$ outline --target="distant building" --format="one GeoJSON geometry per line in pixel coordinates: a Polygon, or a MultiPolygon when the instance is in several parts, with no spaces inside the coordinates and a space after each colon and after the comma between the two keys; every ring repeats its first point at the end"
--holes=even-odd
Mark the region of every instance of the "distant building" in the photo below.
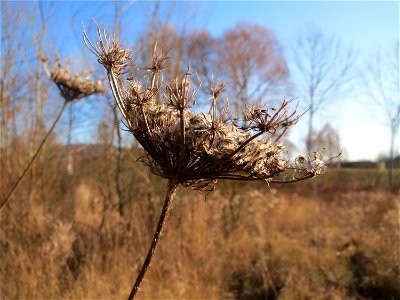
{"type": "Polygon", "coordinates": [[[386,168],[386,162],[383,160],[379,160],[377,163],[377,168],[381,170],[386,168]]]}
{"type": "MultiPolygon", "coordinates": [[[[400,155],[396,157],[395,157],[393,161],[393,167],[396,168],[400,168],[400,155]]],[[[388,168],[390,167],[390,159],[386,159],[384,162],[387,169],[388,168]]]]}
{"type": "MultiPolygon", "coordinates": [[[[389,168],[390,166],[390,159],[386,159],[384,160],[380,160],[376,162],[365,160],[349,162],[341,162],[341,167],[344,168],[375,168],[382,169],[389,168]]],[[[394,158],[393,164],[394,168],[400,168],[400,156],[398,156],[394,158]]],[[[333,165],[334,167],[338,167],[334,164],[333,165]]]]}
{"type": "Polygon", "coordinates": [[[363,161],[346,162],[342,162],[341,165],[342,168],[376,168],[377,166],[378,165],[374,162],[366,160],[361,160],[363,161]]]}

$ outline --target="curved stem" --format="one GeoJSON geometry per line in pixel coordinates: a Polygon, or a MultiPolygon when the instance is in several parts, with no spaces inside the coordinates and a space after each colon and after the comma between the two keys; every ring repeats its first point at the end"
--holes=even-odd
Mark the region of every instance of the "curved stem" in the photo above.
{"type": "Polygon", "coordinates": [[[138,291],[140,285],[151,262],[152,258],[154,254],[159,241],[160,236],[168,214],[174,196],[178,185],[174,179],[170,179],[168,183],[168,189],[167,194],[165,198],[164,203],[159,219],[152,241],[151,245],[148,251],[147,256],[142,266],[134,284],[130,293],[128,300],[133,300],[138,291]]]}
{"type": "Polygon", "coordinates": [[[9,200],[16,189],[30,168],[37,157],[43,146],[55,127],[56,125],[59,121],[68,103],[68,101],[65,101],[62,107],[52,125],[34,154],[30,160],[28,164],[21,175],[19,177],[10,191],[5,198],[1,201],[0,206],[0,211],[9,200]]]}
{"type": "Polygon", "coordinates": [[[292,183],[301,181],[309,179],[316,177],[316,175],[314,174],[309,174],[302,177],[296,178],[285,180],[271,180],[270,183],[275,183],[279,184],[292,183]]]}

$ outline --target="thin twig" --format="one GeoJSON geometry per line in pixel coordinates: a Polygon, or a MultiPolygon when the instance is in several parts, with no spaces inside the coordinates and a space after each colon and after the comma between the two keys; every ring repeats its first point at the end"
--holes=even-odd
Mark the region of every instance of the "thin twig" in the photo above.
{"type": "Polygon", "coordinates": [[[170,179],[168,183],[168,190],[160,216],[154,235],[152,241],[151,245],[148,251],[147,256],[143,264],[134,284],[130,293],[128,300],[133,300],[138,291],[140,285],[151,262],[152,258],[154,254],[159,241],[160,236],[168,214],[174,196],[178,185],[174,179],[170,179]]]}
{"type": "Polygon", "coordinates": [[[286,180],[271,180],[268,182],[273,183],[282,184],[293,183],[297,182],[302,181],[316,177],[316,175],[314,174],[308,174],[302,177],[295,178],[286,180]]]}
{"type": "Polygon", "coordinates": [[[242,144],[234,151],[227,156],[227,158],[231,158],[232,157],[238,153],[248,145],[251,141],[260,136],[264,133],[260,131],[252,136],[248,139],[242,144]]]}
{"type": "Polygon", "coordinates": [[[47,133],[39,146],[21,175],[19,177],[10,191],[7,195],[2,201],[0,205],[0,212],[2,209],[9,200],[16,189],[30,168],[37,157],[43,146],[55,127],[56,125],[59,121],[68,103],[68,101],[64,101],[64,103],[62,107],[52,125],[47,133]]]}

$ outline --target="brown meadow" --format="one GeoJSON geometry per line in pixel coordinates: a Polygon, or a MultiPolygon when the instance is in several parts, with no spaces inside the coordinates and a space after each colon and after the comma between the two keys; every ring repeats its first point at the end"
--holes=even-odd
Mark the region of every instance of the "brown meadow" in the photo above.
{"type": "MultiPolygon", "coordinates": [[[[163,235],[163,241],[155,255],[156,268],[151,266],[138,296],[143,299],[398,299],[400,295],[399,281],[399,196],[388,189],[380,178],[387,178],[375,170],[332,170],[323,177],[289,186],[268,188],[257,183],[220,182],[216,191],[207,196],[198,192],[181,188],[169,218],[169,225],[163,235]]],[[[73,177],[63,174],[53,177],[51,185],[45,184],[31,203],[24,189],[19,190],[13,203],[1,214],[1,299],[118,299],[125,298],[134,274],[138,272],[153,232],[162,203],[165,183],[147,172],[130,172],[130,177],[125,177],[124,190],[129,198],[126,218],[121,218],[116,210],[110,209],[114,200],[106,201],[107,189],[99,183],[107,176],[106,165],[93,174],[93,167],[104,157],[105,153],[94,156],[80,165],[78,175],[73,177]],[[151,184],[143,183],[144,175],[151,184]]],[[[129,160],[139,170],[141,165],[129,160]]]]}

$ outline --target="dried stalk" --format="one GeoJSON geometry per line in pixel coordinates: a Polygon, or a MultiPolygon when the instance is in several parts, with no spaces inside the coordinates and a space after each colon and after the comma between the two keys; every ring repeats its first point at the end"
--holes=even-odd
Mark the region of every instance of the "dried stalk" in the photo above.
{"type": "Polygon", "coordinates": [[[154,235],[152,241],[151,245],[149,249],[145,260],[141,268],[133,286],[129,296],[127,300],[132,300],[135,296],[139,289],[139,287],[151,262],[153,256],[155,252],[157,246],[164,226],[174,197],[177,189],[178,185],[174,179],[168,181],[168,188],[164,203],[154,235]]]}
{"type": "Polygon", "coordinates": [[[59,121],[68,103],[69,102],[65,101],[57,116],[49,130],[46,134],[39,146],[33,155],[22,173],[18,178],[9,192],[5,198],[1,200],[0,206],[0,210],[2,209],[4,205],[8,202],[14,192],[28,171],[31,167],[36,158],[37,157],[46,141],[59,121]]]}

